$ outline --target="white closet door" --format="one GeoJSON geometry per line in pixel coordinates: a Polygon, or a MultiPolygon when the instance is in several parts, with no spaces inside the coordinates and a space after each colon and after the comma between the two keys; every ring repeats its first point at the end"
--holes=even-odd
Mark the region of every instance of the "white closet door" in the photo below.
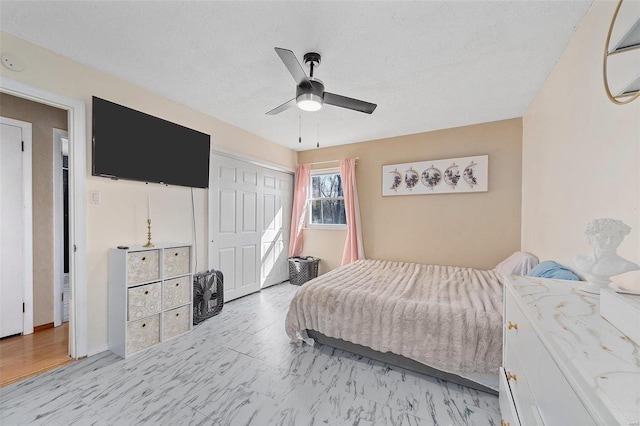
{"type": "Polygon", "coordinates": [[[259,167],[244,162],[218,155],[212,155],[212,181],[210,187],[211,239],[209,260],[211,267],[224,272],[224,295],[226,302],[260,290],[260,241],[259,216],[262,200],[259,193],[260,173],[259,167]]]}
{"type": "Polygon", "coordinates": [[[262,257],[261,265],[262,287],[273,285],[288,280],[288,254],[292,201],[292,176],[286,173],[264,169],[263,174],[263,213],[262,218],[263,228],[261,245],[262,249],[261,253],[262,257]]]}
{"type": "Polygon", "coordinates": [[[279,283],[288,279],[288,260],[287,260],[292,200],[292,175],[276,171],[225,156],[214,154],[212,159],[209,201],[210,222],[209,267],[222,271],[224,275],[225,301],[231,300],[258,291],[263,287],[279,283]]]}
{"type": "Polygon", "coordinates": [[[2,124],[0,131],[0,236],[1,243],[0,258],[0,337],[23,333],[23,282],[25,278],[23,273],[24,257],[24,208],[22,171],[22,131],[20,127],[2,124]]]}

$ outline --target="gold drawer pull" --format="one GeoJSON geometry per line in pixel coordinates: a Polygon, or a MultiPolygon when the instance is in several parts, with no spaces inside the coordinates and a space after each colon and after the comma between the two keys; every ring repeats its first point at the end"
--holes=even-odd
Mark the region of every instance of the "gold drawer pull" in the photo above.
{"type": "Polygon", "coordinates": [[[508,326],[506,327],[510,330],[513,329],[518,330],[518,326],[517,323],[513,323],[510,321],[508,321],[508,326]]]}
{"type": "Polygon", "coordinates": [[[507,378],[508,380],[512,380],[517,381],[517,377],[516,375],[509,372],[507,372],[507,378]]]}
{"type": "Polygon", "coordinates": [[[507,422],[501,419],[501,426],[510,426],[510,423],[507,422]]]}

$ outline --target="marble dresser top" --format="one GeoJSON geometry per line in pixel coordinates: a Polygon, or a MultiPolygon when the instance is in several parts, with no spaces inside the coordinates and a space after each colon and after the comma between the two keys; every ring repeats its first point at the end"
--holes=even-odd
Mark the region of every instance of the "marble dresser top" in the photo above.
{"type": "Polygon", "coordinates": [[[506,283],[518,296],[517,301],[545,346],[563,372],[576,393],[583,401],[596,420],[602,424],[610,424],[614,421],[623,425],[640,425],[640,348],[599,314],[599,296],[582,292],[578,289],[584,283],[567,281],[516,276],[509,276],[506,283]]]}

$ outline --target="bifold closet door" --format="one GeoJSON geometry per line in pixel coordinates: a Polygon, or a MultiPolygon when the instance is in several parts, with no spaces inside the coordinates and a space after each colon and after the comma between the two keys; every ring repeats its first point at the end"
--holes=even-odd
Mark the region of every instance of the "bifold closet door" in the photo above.
{"type": "Polygon", "coordinates": [[[292,203],[292,188],[293,178],[291,174],[265,169],[263,173],[263,200],[262,204],[263,210],[262,221],[263,225],[261,243],[261,266],[262,288],[289,280],[288,267],[288,253],[292,203]]]}
{"type": "Polygon", "coordinates": [[[224,275],[225,300],[231,300],[260,290],[261,287],[278,283],[288,279],[288,240],[291,212],[291,204],[292,176],[229,157],[213,154],[212,161],[209,200],[209,232],[210,236],[209,251],[209,267],[222,271],[224,275]]]}

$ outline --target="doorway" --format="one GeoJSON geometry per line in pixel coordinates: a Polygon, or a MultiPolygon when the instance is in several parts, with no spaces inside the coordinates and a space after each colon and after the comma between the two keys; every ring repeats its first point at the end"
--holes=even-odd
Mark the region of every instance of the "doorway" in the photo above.
{"type": "MultiPolygon", "coordinates": [[[[51,106],[66,111],[69,146],[69,153],[68,157],[69,165],[68,173],[69,191],[68,209],[69,225],[68,229],[69,241],[68,245],[71,249],[69,255],[69,316],[68,331],[63,333],[69,338],[66,353],[73,358],[80,358],[88,355],[86,260],[86,203],[85,190],[86,168],[86,136],[85,103],[79,100],[73,99],[27,85],[4,77],[0,82],[0,92],[38,103],[51,106]]],[[[50,144],[51,132],[48,133],[50,144]]]]}
{"type": "Polygon", "coordinates": [[[0,358],[2,362],[0,382],[4,385],[70,361],[69,329],[66,325],[59,330],[53,328],[62,326],[61,303],[64,264],[62,257],[57,258],[56,242],[62,244],[64,232],[63,219],[56,221],[56,206],[64,213],[64,192],[63,179],[58,179],[57,174],[63,175],[62,147],[55,139],[55,133],[67,134],[54,127],[68,127],[67,111],[3,93],[0,97],[2,112],[2,138],[0,171],[2,175],[1,207],[2,219],[0,230],[2,245],[0,296],[2,307],[0,358]],[[59,270],[60,280],[55,276],[59,270]]]}

